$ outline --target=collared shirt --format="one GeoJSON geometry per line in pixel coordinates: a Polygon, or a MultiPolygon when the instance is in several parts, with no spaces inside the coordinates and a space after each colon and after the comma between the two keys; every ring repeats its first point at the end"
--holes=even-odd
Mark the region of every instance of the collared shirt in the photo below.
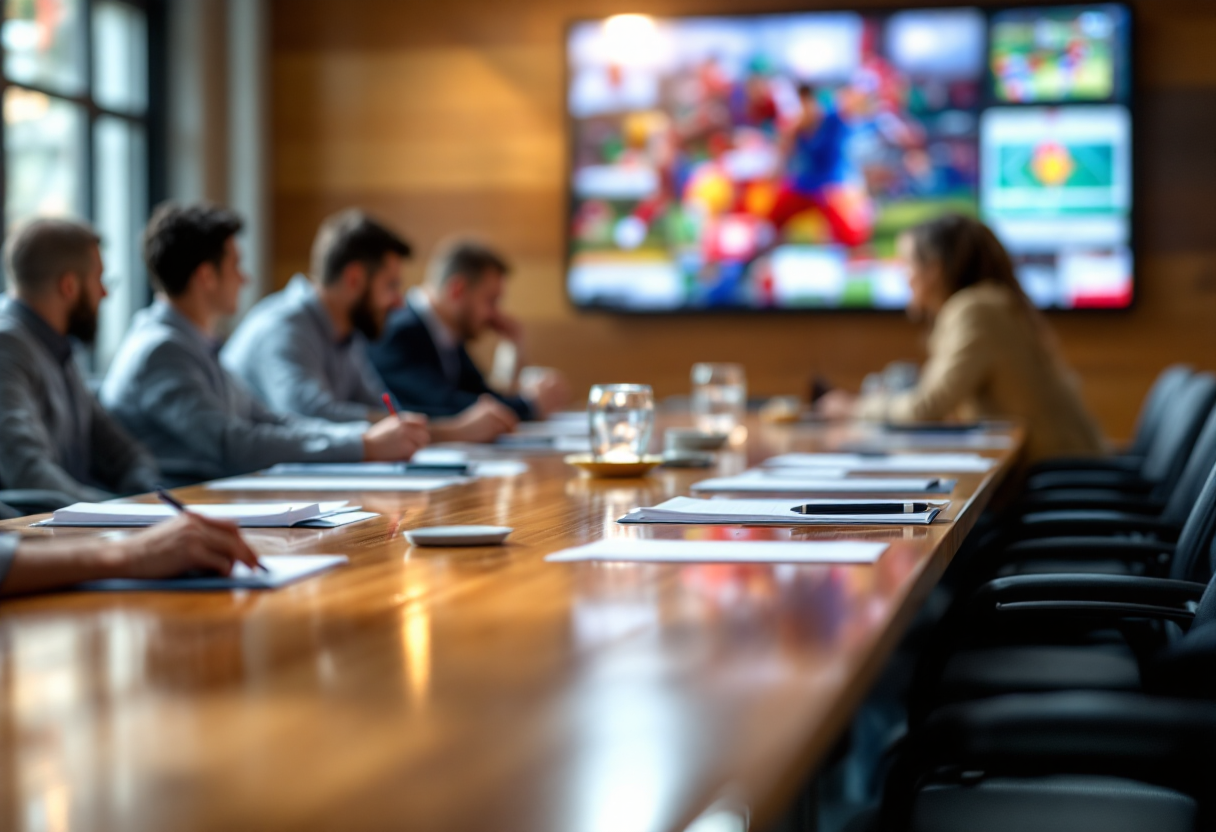
{"type": "Polygon", "coordinates": [[[424,325],[429,333],[439,355],[445,375],[451,383],[455,383],[460,377],[460,359],[459,350],[462,345],[461,341],[453,331],[444,323],[436,312],[429,294],[422,287],[414,287],[409,291],[407,302],[424,325]]]}
{"type": "Polygon", "coordinates": [[[187,483],[252,472],[282,462],[350,462],[362,460],[365,423],[338,424],[273,412],[261,404],[242,384],[219,365],[214,342],[163,299],[137,314],[102,386],[101,401],[128,429],[145,440],[166,475],[176,483],[187,483]]]}
{"type": "Polygon", "coordinates": [[[71,340],[57,332],[30,307],[12,297],[0,298],[0,487],[55,490],[77,500],[98,501],[120,494],[142,493],[154,487],[160,476],[150,455],[109,417],[89,390],[72,358],[71,340]]]}
{"type": "Polygon", "coordinates": [[[312,282],[302,275],[296,275],[283,290],[264,298],[248,314],[221,352],[221,363],[272,410],[340,422],[366,421],[369,411],[383,409],[381,396],[385,388],[366,357],[366,338],[357,331],[340,340],[312,282]]]}

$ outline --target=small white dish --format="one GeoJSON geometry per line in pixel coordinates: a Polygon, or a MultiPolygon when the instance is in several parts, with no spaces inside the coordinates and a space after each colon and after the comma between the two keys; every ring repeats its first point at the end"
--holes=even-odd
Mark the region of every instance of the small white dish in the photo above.
{"type": "Polygon", "coordinates": [[[405,531],[405,537],[412,544],[418,546],[478,546],[501,545],[513,531],[512,527],[465,525],[457,526],[424,527],[405,531]]]}

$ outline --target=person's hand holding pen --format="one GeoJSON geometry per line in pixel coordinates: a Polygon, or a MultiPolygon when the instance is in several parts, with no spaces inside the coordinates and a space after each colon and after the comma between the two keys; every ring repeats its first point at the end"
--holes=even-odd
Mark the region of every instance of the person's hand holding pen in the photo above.
{"type": "Polygon", "coordinates": [[[396,462],[409,460],[415,452],[428,444],[430,438],[426,418],[418,414],[410,413],[399,413],[390,395],[386,393],[383,397],[385,407],[391,415],[372,426],[363,436],[364,454],[364,461],[396,462]]]}
{"type": "MultiPolygon", "coordinates": [[[[230,574],[235,563],[239,561],[254,569],[264,569],[257,556],[244,540],[235,524],[210,519],[189,511],[170,496],[169,501],[179,512],[179,516],[168,522],[161,523],[110,545],[105,554],[114,575],[135,578],[157,578],[172,577],[193,569],[209,570],[225,576],[230,574]]],[[[167,494],[160,492],[162,501],[167,494]]]]}

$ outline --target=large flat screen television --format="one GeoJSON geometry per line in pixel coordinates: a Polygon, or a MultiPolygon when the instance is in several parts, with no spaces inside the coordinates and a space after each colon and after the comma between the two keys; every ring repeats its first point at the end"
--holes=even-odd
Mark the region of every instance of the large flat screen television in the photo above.
{"type": "Polygon", "coordinates": [[[709,310],[902,309],[909,294],[895,248],[900,230],[948,211],[976,215],[993,228],[1011,253],[1026,292],[1043,309],[1125,308],[1133,299],[1132,211],[1131,20],[1126,5],[1105,3],[1067,6],[879,10],[672,18],[625,15],[571,24],[566,40],[569,159],[567,292],[575,306],[637,312],[709,310]]]}

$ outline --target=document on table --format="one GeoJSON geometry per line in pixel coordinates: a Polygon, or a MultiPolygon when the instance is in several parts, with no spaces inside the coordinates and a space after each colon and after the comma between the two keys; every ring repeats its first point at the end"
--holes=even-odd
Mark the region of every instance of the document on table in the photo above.
{"type": "Polygon", "coordinates": [[[359,477],[351,476],[276,476],[268,475],[241,477],[215,481],[206,485],[207,490],[226,491],[317,491],[332,492],[336,491],[381,492],[429,492],[468,482],[467,478],[458,477],[378,476],[359,477]]]}
{"type": "Polygon", "coordinates": [[[794,511],[797,507],[819,503],[835,506],[845,504],[872,505],[872,501],[859,500],[757,499],[704,499],[676,497],[657,506],[638,508],[617,520],[622,524],[641,524],[768,525],[789,526],[812,525],[929,525],[949,501],[931,502],[929,510],[920,512],[881,514],[869,513],[847,514],[804,514],[794,511]]]}
{"type": "Polygon", "coordinates": [[[773,457],[763,463],[764,467],[770,469],[793,468],[826,468],[843,469],[855,473],[929,472],[986,472],[996,465],[998,461],[972,453],[910,454],[871,455],[840,453],[790,453],[773,457]]]}
{"type": "MultiPolygon", "coordinates": [[[[337,516],[359,511],[359,506],[350,506],[347,501],[323,502],[214,504],[194,504],[187,506],[188,510],[210,518],[230,521],[247,528],[285,528],[320,521],[333,521],[337,516]]],[[[112,503],[77,503],[54,512],[50,519],[33,525],[56,527],[145,527],[171,519],[180,513],[175,509],[162,504],[112,503]]]]}
{"type": "Polygon", "coordinates": [[[544,560],[552,562],[610,561],[660,563],[848,563],[873,564],[888,547],[888,543],[859,541],[707,541],[681,540],[641,540],[630,538],[610,538],[548,555],[544,560]]]}
{"type": "Polygon", "coordinates": [[[468,476],[470,472],[470,464],[466,462],[451,464],[422,464],[412,462],[408,463],[287,463],[275,465],[266,470],[266,474],[276,476],[353,477],[441,477],[468,476]]]}
{"type": "Polygon", "coordinates": [[[347,563],[349,559],[343,555],[268,555],[258,558],[268,572],[253,570],[241,563],[236,564],[228,577],[212,574],[189,574],[177,577],[158,579],[107,579],[83,583],[74,588],[83,591],[188,591],[239,589],[275,589],[304,579],[347,563]]]}
{"type": "Polygon", "coordinates": [[[738,492],[810,494],[948,494],[953,490],[956,480],[933,478],[822,478],[817,475],[819,469],[810,469],[799,474],[797,469],[774,469],[779,473],[771,474],[763,470],[748,471],[736,476],[706,479],[692,485],[693,492],[738,492]]]}
{"type": "Polygon", "coordinates": [[[585,435],[577,435],[555,436],[520,434],[516,433],[502,435],[495,440],[495,447],[502,450],[549,451],[559,453],[589,453],[591,449],[590,439],[585,435]]]}

